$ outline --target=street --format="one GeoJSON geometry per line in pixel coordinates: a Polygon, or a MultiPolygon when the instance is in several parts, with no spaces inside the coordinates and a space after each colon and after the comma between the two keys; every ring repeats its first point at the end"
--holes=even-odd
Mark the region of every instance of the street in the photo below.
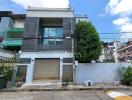
{"type": "Polygon", "coordinates": [[[55,92],[51,91],[47,92],[48,91],[42,92],[38,91],[40,92],[0,92],[0,100],[114,100],[112,99],[105,94],[104,91],[94,91],[88,90],[90,91],[53,91],[55,92]]]}

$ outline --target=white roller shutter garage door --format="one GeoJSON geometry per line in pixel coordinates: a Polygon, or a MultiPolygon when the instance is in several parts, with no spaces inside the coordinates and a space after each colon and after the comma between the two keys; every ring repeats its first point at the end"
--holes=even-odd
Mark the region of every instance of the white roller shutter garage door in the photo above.
{"type": "Polygon", "coordinates": [[[34,80],[58,80],[59,79],[59,75],[60,71],[59,72],[60,66],[60,59],[36,59],[35,61],[34,76],[34,80]]]}

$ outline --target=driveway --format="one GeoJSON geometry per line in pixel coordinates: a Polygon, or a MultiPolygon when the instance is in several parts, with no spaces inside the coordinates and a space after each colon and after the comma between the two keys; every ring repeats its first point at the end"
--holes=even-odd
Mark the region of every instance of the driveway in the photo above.
{"type": "Polygon", "coordinates": [[[0,100],[114,100],[112,99],[106,95],[103,91],[58,91],[52,92],[54,91],[51,91],[47,92],[0,92],[0,100]]]}

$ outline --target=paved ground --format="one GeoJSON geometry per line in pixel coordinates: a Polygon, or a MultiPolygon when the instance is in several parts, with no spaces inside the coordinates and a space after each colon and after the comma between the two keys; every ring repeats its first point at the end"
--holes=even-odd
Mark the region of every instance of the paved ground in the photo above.
{"type": "Polygon", "coordinates": [[[117,92],[120,92],[126,94],[130,96],[132,96],[132,90],[127,91],[129,90],[117,90],[117,92]]]}
{"type": "Polygon", "coordinates": [[[132,95],[131,97],[132,91],[126,90],[128,91],[124,90],[113,90],[111,91],[112,90],[106,92],[106,94],[112,98],[116,100],[132,100],[132,95]]]}
{"type": "Polygon", "coordinates": [[[105,91],[94,91],[90,90],[92,91],[53,91],[55,92],[51,91],[47,92],[48,91],[44,92],[0,92],[0,100],[114,100],[112,99],[103,92],[105,91]]]}

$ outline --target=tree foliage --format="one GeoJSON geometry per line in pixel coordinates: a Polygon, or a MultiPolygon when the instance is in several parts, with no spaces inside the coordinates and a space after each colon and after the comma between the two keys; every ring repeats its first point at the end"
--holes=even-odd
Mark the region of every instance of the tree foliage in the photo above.
{"type": "Polygon", "coordinates": [[[125,85],[132,86],[132,67],[130,65],[126,70],[123,75],[123,79],[125,83],[125,85]]]}
{"type": "Polygon", "coordinates": [[[99,57],[101,53],[102,49],[102,45],[100,41],[100,39],[98,33],[95,28],[90,22],[82,21],[76,24],[76,29],[75,34],[77,38],[77,42],[76,40],[77,43],[76,50],[75,50],[77,55],[76,58],[79,62],[83,62],[84,63],[88,62],[89,63],[93,60],[97,60],[99,57]]]}

